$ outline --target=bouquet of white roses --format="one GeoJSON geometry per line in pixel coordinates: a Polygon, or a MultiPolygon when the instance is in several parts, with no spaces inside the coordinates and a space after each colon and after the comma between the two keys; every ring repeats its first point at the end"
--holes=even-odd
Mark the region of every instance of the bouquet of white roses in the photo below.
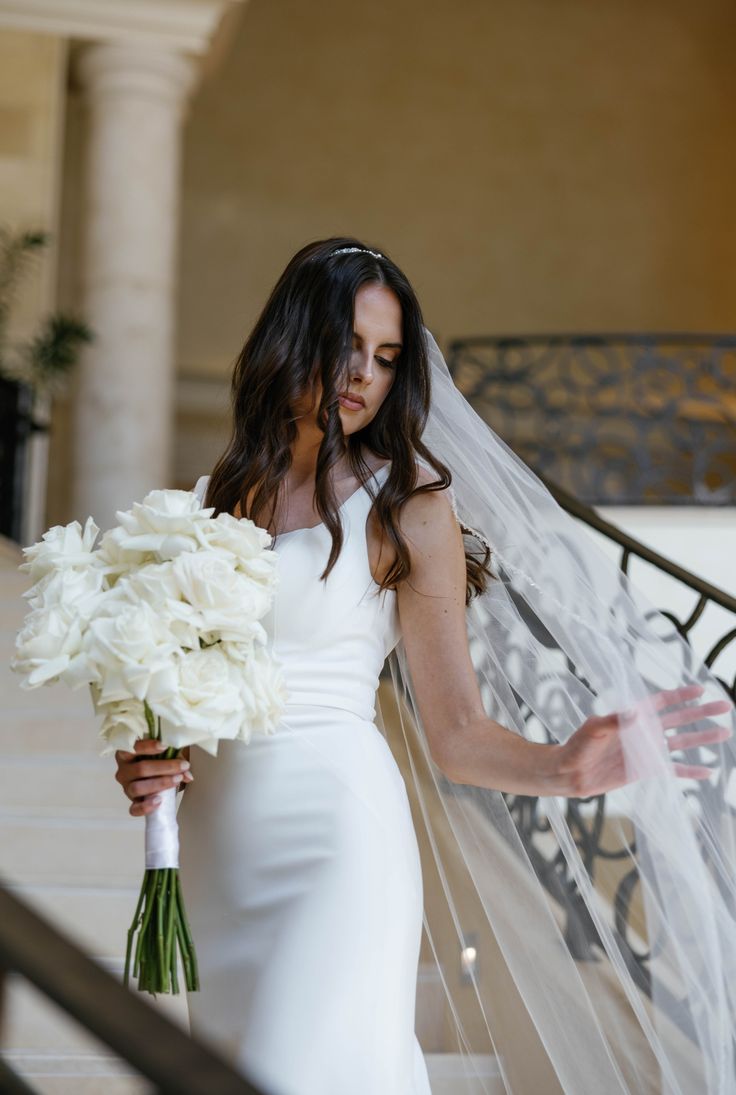
{"type": "MultiPolygon", "coordinates": [[[[119,524],[103,534],[95,548],[99,528],[89,516],[83,530],[78,521],[50,528],[39,542],[22,550],[26,561],[18,568],[30,575],[33,586],[23,594],[32,606],[17,637],[11,668],[22,676],[21,688],[29,689],[61,681],[74,689],[89,685],[96,714],[102,715],[103,756],[119,748],[131,751],[136,740],[146,736],[162,740],[162,757],[177,757],[181,749],[194,743],[216,756],[219,739],[249,740],[253,733],[273,733],[287,698],[281,669],[265,648],[267,634],[260,621],[269,610],[278,578],[270,534],[247,519],[201,507],[192,491],[154,490],[128,511],[116,511],[119,524]]],[[[146,816],[146,870],[126,949],[124,980],[127,985],[131,967],[141,990],[177,993],[177,944],[181,954],[187,990],[198,989],[196,955],[186,918],[179,879],[175,787],[161,793],[161,807],[146,816]]]]}

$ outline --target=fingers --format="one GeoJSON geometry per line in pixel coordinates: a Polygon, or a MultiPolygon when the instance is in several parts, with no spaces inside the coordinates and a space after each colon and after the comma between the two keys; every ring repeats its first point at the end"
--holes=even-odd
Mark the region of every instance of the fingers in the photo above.
{"type": "Polygon", "coordinates": [[[132,783],[144,783],[150,779],[159,779],[165,776],[170,777],[187,773],[190,767],[189,762],[181,759],[170,759],[168,760],[158,760],[126,762],[120,763],[114,775],[115,780],[120,783],[128,797],[136,797],[130,794],[130,787],[132,783]]]}
{"type": "MultiPolygon", "coordinates": [[[[636,724],[642,712],[646,713],[648,701],[652,699],[655,711],[679,701],[675,697],[680,699],[692,698],[691,694],[695,688],[699,694],[704,690],[701,686],[689,686],[685,688],[660,692],[638,702],[631,708],[605,716],[601,716],[589,721],[596,721],[602,724],[612,719],[619,729],[625,729],[636,724]]],[[[676,711],[667,712],[659,717],[659,723],[663,729],[670,729],[696,722],[710,715],[723,715],[733,710],[734,704],[725,698],[696,706],[686,707],[676,711]]]]}
{"type": "Polygon", "coordinates": [[[674,751],[711,745],[727,740],[734,735],[729,728],[715,724],[699,731],[691,731],[670,735],[665,739],[669,750],[674,751]]]}
{"type": "MultiPolygon", "coordinates": [[[[190,772],[185,772],[182,777],[172,777],[168,780],[154,781],[155,780],[145,781],[146,785],[150,783],[154,785],[150,788],[146,787],[148,793],[136,795],[128,812],[133,816],[145,816],[158,808],[162,800],[160,792],[168,790],[177,785],[180,781],[184,783],[191,782],[194,778],[190,772]],[[157,782],[161,783],[160,787],[154,787],[157,782]]],[[[126,792],[130,792],[131,784],[126,792]]]]}
{"type": "Polygon", "coordinates": [[[115,776],[116,780],[120,783],[126,796],[135,800],[152,794],[157,791],[168,789],[183,782],[187,783],[193,780],[189,761],[175,758],[167,760],[158,759],[150,760],[142,760],[121,764],[115,776]]]}
{"type": "Polygon", "coordinates": [[[189,771],[182,772],[164,773],[157,771],[152,775],[141,779],[137,772],[122,782],[124,792],[129,798],[134,799],[176,786],[183,782],[190,782],[194,779],[189,771]]]}
{"type": "Polygon", "coordinates": [[[668,690],[664,690],[651,694],[647,699],[653,701],[655,709],[659,710],[663,708],[686,700],[695,698],[703,693],[705,689],[702,685],[694,684],[668,690]]]}
{"type": "Polygon", "coordinates": [[[651,704],[658,710],[701,696],[705,689],[702,685],[694,684],[672,689],[668,689],[649,694],[634,704],[632,712],[651,704]]]}
{"type": "Polygon", "coordinates": [[[148,737],[137,739],[134,744],[134,748],[136,755],[151,753],[155,754],[163,751],[166,747],[160,740],[153,738],[148,737]]]}
{"type": "Polygon", "coordinates": [[[178,773],[171,776],[158,778],[140,779],[133,780],[126,785],[126,794],[132,799],[137,799],[144,796],[149,796],[154,794],[159,791],[167,790],[174,786],[178,786],[182,781],[184,777],[184,773],[178,773]]]}
{"type": "Polygon", "coordinates": [[[701,780],[710,778],[713,770],[704,766],[693,765],[689,765],[678,763],[673,764],[674,772],[680,777],[701,780]]]}
{"type": "Polygon", "coordinates": [[[123,750],[117,750],[115,753],[116,760],[127,762],[136,759],[136,757],[145,754],[157,754],[162,752],[165,748],[158,739],[146,737],[137,739],[134,744],[134,752],[123,750]]]}
{"type": "Polygon", "coordinates": [[[156,810],[161,802],[161,793],[173,788],[182,789],[181,784],[192,782],[194,778],[191,772],[186,772],[165,778],[133,781],[124,788],[125,792],[133,801],[128,812],[133,816],[144,816],[156,810]]]}
{"type": "Polygon", "coordinates": [[[660,721],[663,728],[668,729],[686,725],[698,721],[706,716],[724,714],[730,711],[733,706],[728,700],[718,700],[694,707],[690,707],[668,713],[660,717],[660,721]]]}
{"type": "Polygon", "coordinates": [[[129,811],[130,815],[136,817],[144,816],[151,813],[158,808],[161,802],[160,796],[141,797],[135,800],[130,806],[129,811]]]}
{"type": "Polygon", "coordinates": [[[140,760],[130,765],[124,767],[130,779],[137,779],[177,774],[189,770],[191,763],[181,758],[173,758],[168,760],[164,759],[140,760]]]}
{"type": "Polygon", "coordinates": [[[135,817],[144,816],[153,812],[161,804],[161,792],[175,788],[180,789],[193,780],[189,761],[182,757],[166,759],[160,757],[165,748],[159,740],[147,737],[135,740],[133,751],[117,750],[114,755],[118,766],[115,776],[126,796],[133,801],[128,812],[135,817]]]}
{"type": "MultiPolygon", "coordinates": [[[[704,685],[693,684],[674,689],[660,691],[651,695],[640,702],[645,703],[650,699],[657,710],[698,697],[706,690],[704,685]]],[[[721,705],[718,713],[723,713],[733,709],[734,705],[731,701],[724,699],[712,702],[721,705]]],[[[712,703],[703,706],[712,708],[712,703]]],[[[693,708],[687,710],[699,710],[693,708]]]]}

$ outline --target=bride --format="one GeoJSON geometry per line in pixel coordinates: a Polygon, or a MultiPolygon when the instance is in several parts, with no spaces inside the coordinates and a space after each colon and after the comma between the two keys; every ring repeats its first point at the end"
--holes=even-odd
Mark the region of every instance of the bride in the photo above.
{"type": "Polygon", "coordinates": [[[702,749],[722,750],[732,731],[706,718],[733,710],[708,672],[678,658],[634,602],[589,545],[576,543],[544,488],[475,415],[453,386],[408,280],[392,260],[352,238],[337,237],[306,245],[288,263],[239,355],[232,378],[232,437],[224,454],[194,488],[204,506],[250,518],[273,534],[280,582],[265,626],[290,694],[278,732],[248,743],[221,742],[217,759],[194,747],[187,760],[153,759],[158,743],[141,739],[133,752],[117,752],[117,776],[137,818],[155,811],[165,788],[186,787],[179,812],[182,882],[199,957],[201,990],[188,996],[192,1031],[209,1041],[271,1095],[428,1095],[429,1074],[414,1030],[419,947],[436,962],[445,995],[447,1043],[468,1065],[451,1090],[529,1092],[532,1079],[548,1092],[732,1091],[726,999],[709,959],[733,961],[733,916],[725,911],[723,863],[720,889],[705,880],[704,838],[720,831],[727,868],[731,833],[704,810],[696,840],[681,790],[714,777],[702,749]],[[641,841],[642,933],[669,931],[652,960],[650,988],[667,982],[680,1008],[697,1015],[695,1034],[679,1030],[675,1007],[658,1019],[662,993],[642,991],[623,941],[604,918],[590,863],[582,858],[566,821],[564,799],[595,797],[622,787],[621,817],[631,823],[621,854],[628,864],[641,841]],[[549,832],[576,878],[580,905],[589,915],[603,962],[581,964],[571,952],[542,870],[514,828],[514,805],[544,799],[549,832]],[[384,725],[376,688],[388,658],[392,715],[384,725]],[[497,1076],[491,1083],[477,1062],[495,1056],[497,1076]],[[646,642],[646,672],[633,649],[633,635],[646,642]],[[453,969],[456,954],[470,963],[461,981],[453,969]],[[480,943],[462,945],[468,922],[480,943]],[[708,934],[707,953],[691,938],[708,934]]]}

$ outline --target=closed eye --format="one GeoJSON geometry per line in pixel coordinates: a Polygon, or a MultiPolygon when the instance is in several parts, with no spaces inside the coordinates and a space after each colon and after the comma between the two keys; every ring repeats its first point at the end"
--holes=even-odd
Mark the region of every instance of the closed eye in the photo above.
{"type": "Polygon", "coordinates": [[[383,358],[377,357],[377,361],[384,366],[392,369],[395,367],[393,361],[389,361],[383,358]]]}

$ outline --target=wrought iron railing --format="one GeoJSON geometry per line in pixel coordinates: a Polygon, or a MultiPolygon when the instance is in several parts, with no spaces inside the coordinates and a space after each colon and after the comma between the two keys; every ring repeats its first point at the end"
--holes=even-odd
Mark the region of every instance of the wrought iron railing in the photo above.
{"type": "MultiPolygon", "coordinates": [[[[736,674],[726,668],[736,649],[736,598],[647,547],[596,512],[590,503],[736,505],[736,335],[559,335],[457,339],[448,346],[448,363],[456,385],[485,420],[540,477],[566,512],[619,547],[618,566],[626,575],[634,557],[670,578],[689,595],[684,613],[658,606],[692,651],[694,627],[718,611],[722,616],[711,632],[719,635],[697,653],[736,702],[736,674]]],[[[567,823],[589,874],[596,879],[606,861],[621,860],[622,872],[612,887],[612,929],[635,982],[651,998],[650,950],[633,923],[639,871],[622,866],[636,848],[632,833],[625,847],[610,846],[611,799],[604,795],[589,800],[567,799],[565,806],[567,823]]],[[[571,954],[580,961],[594,961],[603,953],[600,938],[561,850],[555,846],[542,802],[534,797],[505,795],[516,828],[535,871],[565,915],[565,939],[571,954]]],[[[708,796],[721,796],[733,775],[728,759],[719,775],[720,789],[703,780],[687,791],[705,807],[708,796]]],[[[679,1024],[683,1011],[673,997],[670,1008],[662,985],[657,1000],[679,1024]]],[[[556,649],[555,638],[545,631],[535,637],[552,652],[556,649]]],[[[535,714],[529,709],[524,716],[534,726],[535,714]]]]}
{"type": "MultiPolygon", "coordinates": [[[[692,630],[709,612],[725,613],[725,622],[719,624],[720,635],[707,649],[698,651],[698,661],[704,661],[736,703],[736,678],[718,670],[736,648],[736,598],[647,547],[547,479],[545,483],[560,505],[575,518],[607,538],[620,549],[619,566],[627,574],[632,557],[638,558],[672,579],[689,592],[691,607],[682,615],[666,607],[660,608],[692,651],[692,630]]],[[[505,798],[526,853],[538,877],[562,910],[565,920],[564,936],[571,955],[579,961],[595,961],[603,952],[599,933],[582,898],[562,850],[550,840],[550,825],[540,798],[505,794],[505,798]]],[[[611,847],[607,823],[610,818],[610,801],[606,794],[585,800],[570,798],[565,801],[566,821],[589,875],[595,880],[604,861],[625,860],[638,849],[632,833],[627,839],[626,847],[611,847]]],[[[650,953],[631,920],[639,879],[636,866],[621,876],[612,893],[613,922],[610,926],[633,978],[643,992],[651,997],[650,953]]],[[[701,780],[688,792],[705,807],[707,796],[718,796],[719,802],[734,773],[727,759],[719,775],[720,790],[701,780]]],[[[683,1011],[673,996],[669,1007],[666,987],[658,986],[657,1004],[665,1009],[688,1037],[694,1032],[681,1026],[683,1011]]],[[[551,652],[558,649],[553,635],[541,627],[535,631],[535,638],[551,652]]],[[[521,705],[526,723],[537,727],[535,712],[521,705]]],[[[474,787],[468,787],[466,792],[478,802],[474,787]]],[[[706,861],[713,850],[701,848],[706,861]]],[[[697,763],[709,763],[705,755],[697,763]]]]}
{"type": "Polygon", "coordinates": [[[736,505],[736,335],[673,334],[557,335],[545,336],[484,337],[455,339],[449,343],[447,359],[456,384],[476,410],[528,465],[588,504],[669,504],[736,505]]]}
{"type": "MultiPolygon", "coordinates": [[[[0,883],[0,973],[11,971],[24,977],[93,1035],[105,1043],[143,1077],[151,1081],[161,1095],[266,1095],[209,1048],[190,1036],[142,998],[134,995],[49,922],[0,883]]],[[[26,1093],[34,1090],[0,1056],[0,1091],[26,1093]]],[[[0,1020],[2,1016],[2,980],[0,976],[0,1020]]]]}
{"type": "MultiPolygon", "coordinates": [[[[689,611],[682,615],[663,605],[659,608],[692,650],[692,630],[710,612],[721,611],[720,636],[706,649],[698,650],[698,660],[708,666],[732,699],[736,702],[736,675],[729,677],[720,668],[730,651],[736,650],[736,598],[678,565],[640,542],[555,485],[547,481],[547,485],[560,505],[574,517],[603,535],[620,548],[619,567],[627,575],[632,557],[638,558],[672,579],[691,594],[689,611]]],[[[593,960],[599,940],[598,932],[580,898],[563,856],[559,853],[543,864],[542,872],[567,911],[566,939],[574,957],[593,960]]],[[[588,801],[588,809],[581,809],[581,800],[567,799],[567,820],[587,869],[592,876],[598,861],[625,859],[636,845],[632,838],[627,848],[619,850],[606,846],[606,819],[607,797],[603,795],[588,801]]],[[[633,867],[619,881],[613,899],[614,931],[633,977],[643,991],[650,995],[649,951],[634,941],[631,920],[632,900],[638,887],[638,871],[633,867]]],[[[527,847],[536,846],[536,836],[549,831],[537,799],[517,799],[512,806],[516,821],[527,847]]],[[[708,796],[723,795],[707,781],[698,781],[688,793],[703,803],[708,796]]],[[[731,778],[730,753],[726,752],[719,780],[721,788],[728,786],[731,778]]],[[[664,989],[660,986],[658,996],[660,1005],[664,1003],[664,989]]],[[[670,1008],[672,1016],[680,1015],[683,1009],[670,1008]]],[[[706,860],[712,850],[703,847],[702,852],[706,860]]],[[[704,756],[699,763],[708,763],[704,756]]]]}

